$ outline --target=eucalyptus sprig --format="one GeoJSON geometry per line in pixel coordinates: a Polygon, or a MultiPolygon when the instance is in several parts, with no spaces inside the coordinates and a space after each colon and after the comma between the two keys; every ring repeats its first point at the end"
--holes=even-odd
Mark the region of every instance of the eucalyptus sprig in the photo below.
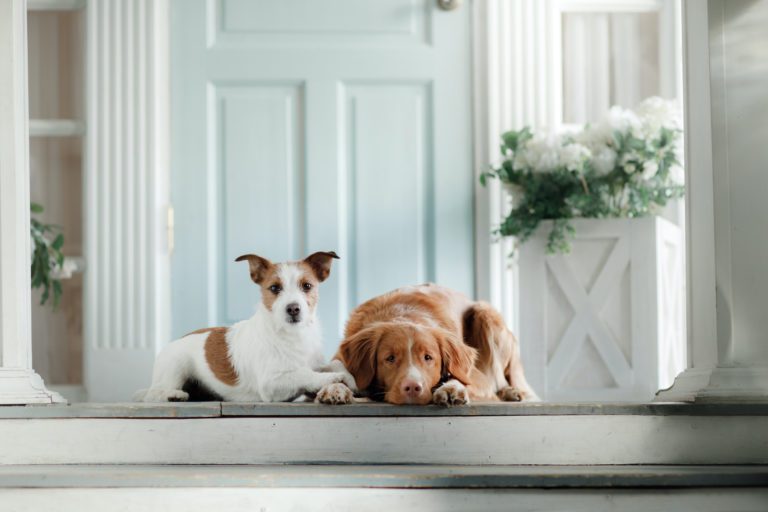
{"type": "MultiPolygon", "coordinates": [[[[44,306],[53,293],[52,304],[54,310],[58,307],[62,293],[62,285],[60,280],[55,277],[56,269],[64,266],[64,255],[61,250],[64,243],[64,237],[60,226],[44,223],[32,216],[30,222],[33,249],[31,269],[32,289],[43,288],[40,304],[44,306]]],[[[31,203],[31,214],[40,214],[45,210],[40,204],[31,203]]]]}
{"type": "Polygon", "coordinates": [[[479,179],[484,186],[489,178],[498,179],[511,190],[515,205],[494,233],[503,237],[514,236],[519,245],[532,237],[542,220],[553,220],[546,247],[549,253],[564,253],[570,250],[569,240],[574,234],[572,218],[632,218],[655,214],[670,200],[684,196],[684,188],[673,172],[681,169],[678,157],[678,144],[682,134],[669,103],[657,98],[648,98],[635,111],[614,107],[599,124],[585,126],[579,131],[566,134],[537,134],[529,127],[503,133],[501,148],[503,159],[500,165],[482,174],[479,179]]]}

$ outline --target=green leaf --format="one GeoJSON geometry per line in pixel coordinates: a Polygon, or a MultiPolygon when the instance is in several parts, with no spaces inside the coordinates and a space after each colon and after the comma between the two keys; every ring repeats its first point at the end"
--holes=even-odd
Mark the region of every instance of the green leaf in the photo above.
{"type": "Polygon", "coordinates": [[[43,206],[38,203],[31,203],[30,208],[31,212],[34,213],[38,214],[43,212],[44,210],[43,206]]]}
{"type": "Polygon", "coordinates": [[[641,150],[645,149],[645,141],[631,136],[628,136],[626,141],[629,148],[637,150],[641,150]]]}
{"type": "Polygon", "coordinates": [[[44,305],[47,301],[50,295],[49,292],[49,285],[45,283],[43,293],[41,297],[40,305],[44,305]]]}
{"type": "Polygon", "coordinates": [[[56,251],[60,251],[64,243],[64,238],[63,234],[59,233],[52,244],[52,249],[56,251]]]}
{"type": "Polygon", "coordinates": [[[53,286],[53,309],[56,310],[60,302],[60,299],[63,293],[61,282],[59,280],[55,280],[52,282],[53,286]]]}
{"type": "Polygon", "coordinates": [[[518,131],[509,131],[502,134],[501,137],[504,144],[504,147],[510,149],[511,151],[515,151],[517,147],[518,141],[518,131]]]}

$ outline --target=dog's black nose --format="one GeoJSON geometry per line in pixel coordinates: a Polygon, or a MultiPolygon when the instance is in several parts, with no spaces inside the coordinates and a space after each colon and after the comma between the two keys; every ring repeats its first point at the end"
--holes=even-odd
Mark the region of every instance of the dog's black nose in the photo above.
{"type": "Polygon", "coordinates": [[[294,318],[299,316],[299,315],[301,311],[300,307],[298,303],[291,303],[286,306],[286,311],[288,315],[294,318]]]}

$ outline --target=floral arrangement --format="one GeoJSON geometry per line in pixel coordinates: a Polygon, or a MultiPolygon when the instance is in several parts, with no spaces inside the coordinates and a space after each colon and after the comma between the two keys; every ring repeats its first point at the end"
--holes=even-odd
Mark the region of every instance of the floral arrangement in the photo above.
{"type": "MultiPolygon", "coordinates": [[[[43,288],[40,305],[45,304],[53,291],[53,309],[57,308],[63,291],[60,279],[70,277],[74,266],[73,262],[66,259],[61,249],[64,243],[64,237],[59,226],[44,223],[32,216],[30,221],[32,250],[32,263],[31,268],[32,288],[43,288]]],[[[43,206],[32,202],[31,207],[31,214],[38,214],[43,212],[43,206]]]]}
{"type": "Polygon", "coordinates": [[[541,221],[553,220],[552,228],[548,237],[547,249],[549,253],[568,252],[570,248],[568,239],[574,232],[570,219],[578,218],[640,217],[655,213],[671,199],[682,197],[684,193],[682,169],[677,155],[682,132],[676,111],[671,103],[655,96],[644,101],[633,110],[614,106],[599,123],[585,125],[578,131],[560,134],[536,133],[528,127],[503,133],[501,149],[503,160],[500,166],[482,174],[480,180],[484,186],[488,178],[498,178],[512,193],[514,207],[498,228],[497,235],[516,237],[518,243],[523,243],[535,232],[541,221]]]}

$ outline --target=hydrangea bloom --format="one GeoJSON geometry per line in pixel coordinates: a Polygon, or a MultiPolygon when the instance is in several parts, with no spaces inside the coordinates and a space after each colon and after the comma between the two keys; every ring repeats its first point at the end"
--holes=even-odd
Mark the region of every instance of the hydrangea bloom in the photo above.
{"type": "Polygon", "coordinates": [[[634,109],[612,107],[599,122],[587,125],[573,133],[534,133],[529,127],[503,134],[502,156],[506,159],[499,168],[482,176],[498,177],[516,199],[516,206],[503,222],[498,231],[502,236],[515,236],[519,242],[525,241],[535,230],[541,220],[554,220],[548,243],[550,251],[568,250],[567,234],[572,231],[568,219],[576,217],[635,217],[651,214],[670,199],[683,196],[682,170],[678,148],[681,134],[678,112],[673,103],[654,97],[644,101],[634,109]]]}

